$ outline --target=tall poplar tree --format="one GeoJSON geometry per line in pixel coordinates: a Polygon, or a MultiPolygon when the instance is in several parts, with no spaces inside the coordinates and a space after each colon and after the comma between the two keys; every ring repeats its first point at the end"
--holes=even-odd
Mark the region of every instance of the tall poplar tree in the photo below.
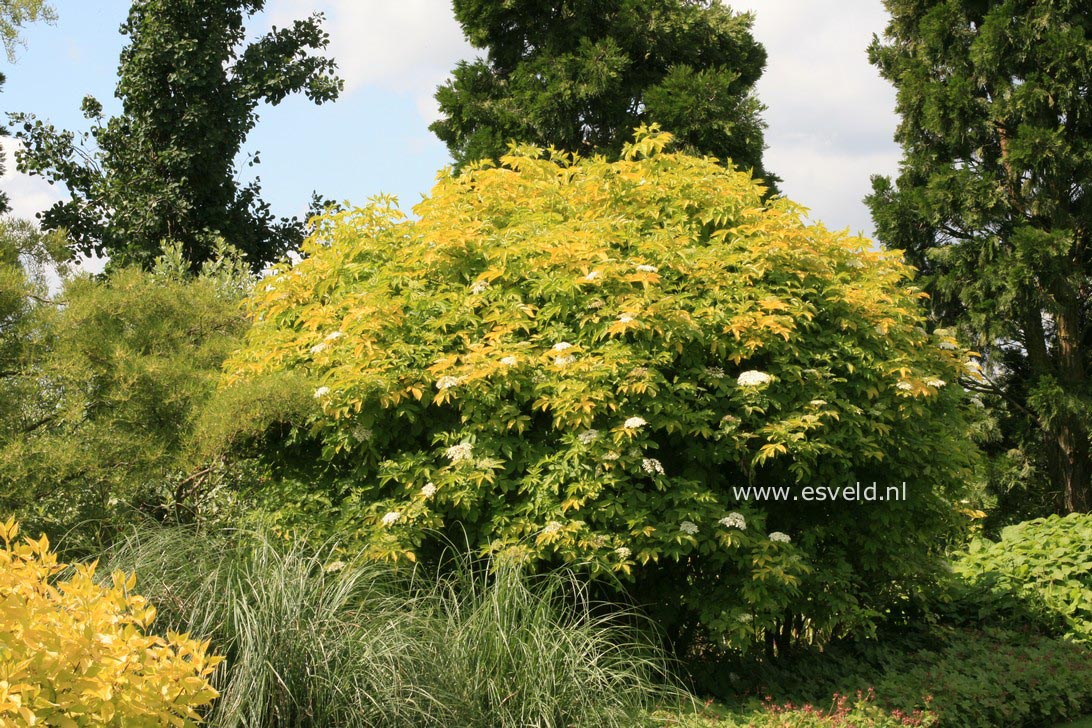
{"type": "Polygon", "coordinates": [[[443,118],[430,127],[448,146],[458,168],[474,160],[500,158],[511,139],[585,154],[595,152],[615,159],[637,126],[656,122],[672,133],[690,151],[726,159],[773,184],[762,163],[765,125],[759,116],[764,108],[754,96],[754,86],[765,68],[766,52],[750,33],[752,18],[711,0],[507,0],[454,0],[455,14],[471,44],[486,51],[486,58],[458,64],[450,81],[439,88],[436,95],[443,118]]]}
{"type": "Polygon", "coordinates": [[[106,120],[100,102],[88,96],[83,105],[84,114],[95,123],[91,132],[80,137],[25,115],[15,115],[18,136],[27,146],[19,155],[20,170],[66,184],[72,199],[56,204],[40,216],[43,229],[67,229],[80,253],[107,254],[115,264],[152,265],[166,240],[177,242],[194,269],[212,256],[220,237],[239,249],[255,269],[285,253],[302,239],[302,224],[296,219],[276,219],[261,198],[257,181],[242,186],[237,180],[236,159],[247,136],[258,121],[257,108],[262,103],[276,104],[298,92],[318,104],[336,99],[342,87],[334,61],[316,54],[329,44],[318,13],[245,44],[244,20],[264,7],[266,0],[135,0],[121,32],[131,40],[121,55],[116,95],[122,102],[122,113],[106,120]]]}
{"type": "Polygon", "coordinates": [[[892,17],[883,39],[873,39],[870,60],[897,89],[901,121],[896,136],[905,151],[897,181],[876,176],[869,199],[879,238],[889,247],[903,249],[923,273],[940,322],[960,325],[984,354],[983,378],[970,378],[966,384],[992,396],[1009,442],[1041,476],[1059,511],[1086,511],[1092,509],[1092,390],[1089,379],[1092,367],[1092,250],[1092,100],[1092,5],[1086,0],[885,0],[892,17]]]}

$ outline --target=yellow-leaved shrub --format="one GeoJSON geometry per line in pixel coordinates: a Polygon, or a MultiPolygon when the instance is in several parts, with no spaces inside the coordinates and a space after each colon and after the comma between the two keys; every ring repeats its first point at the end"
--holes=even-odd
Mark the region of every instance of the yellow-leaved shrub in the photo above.
{"type": "Polygon", "coordinates": [[[218,695],[208,680],[221,658],[209,655],[209,643],[170,633],[166,639],[148,633],[156,611],[144,598],[132,592],[137,577],[116,572],[108,585],[95,580],[95,564],[68,567],[58,562],[46,538],[16,540],[19,526],[11,519],[0,524],[0,682],[0,726],[188,726],[201,722],[200,708],[209,705],[218,695]]]}

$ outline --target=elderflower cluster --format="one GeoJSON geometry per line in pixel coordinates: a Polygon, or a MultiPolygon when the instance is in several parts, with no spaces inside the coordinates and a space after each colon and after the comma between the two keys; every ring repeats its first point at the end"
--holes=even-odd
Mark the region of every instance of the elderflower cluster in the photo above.
{"type": "Polygon", "coordinates": [[[646,420],[639,416],[634,416],[626,419],[623,425],[624,429],[639,429],[648,424],[646,420]]]}
{"type": "Polygon", "coordinates": [[[620,546],[613,551],[618,555],[618,557],[623,560],[628,559],[631,555],[631,550],[624,546],[620,546]]]}
{"type": "Polygon", "coordinates": [[[445,454],[453,463],[461,462],[473,459],[473,447],[471,443],[464,442],[456,445],[451,446],[446,449],[445,454]]]}
{"type": "Polygon", "coordinates": [[[658,268],[654,265],[643,264],[635,267],[638,272],[650,273],[654,273],[658,272],[658,268]]]}
{"type": "Polygon", "coordinates": [[[553,351],[558,352],[563,352],[573,348],[573,344],[563,341],[556,344],[552,347],[553,351]]]}
{"type": "Polygon", "coordinates": [[[434,496],[437,491],[437,488],[434,483],[428,482],[421,490],[421,494],[425,499],[430,498],[434,496]]]}
{"type": "Polygon", "coordinates": [[[663,475],[665,471],[660,461],[654,458],[644,458],[642,461],[642,468],[645,473],[652,475],[663,475]]]}
{"type": "Polygon", "coordinates": [[[489,281],[479,280],[474,282],[470,289],[471,293],[476,295],[483,293],[491,287],[489,281]]]}
{"type": "Polygon", "coordinates": [[[946,386],[946,382],[941,379],[936,378],[934,379],[930,379],[926,381],[927,385],[934,388],[941,388],[946,386]]]}
{"type": "Polygon", "coordinates": [[[588,429],[576,437],[581,444],[587,445],[599,438],[599,434],[598,430],[592,429],[588,429]]]}
{"type": "Polygon", "coordinates": [[[323,386],[315,390],[313,395],[315,399],[320,399],[326,396],[330,393],[329,387],[323,386]]]}
{"type": "Polygon", "coordinates": [[[783,532],[776,531],[769,534],[769,539],[774,542],[784,543],[788,543],[791,541],[791,537],[783,532]]]}
{"type": "Polygon", "coordinates": [[[755,370],[749,370],[740,374],[737,379],[737,384],[742,387],[756,387],[763,386],[772,381],[772,377],[767,373],[755,370]]]}
{"type": "Polygon", "coordinates": [[[545,526],[543,530],[543,534],[553,534],[559,532],[562,528],[562,523],[555,521],[551,521],[545,526]]]}
{"type": "Polygon", "coordinates": [[[401,520],[401,514],[397,511],[389,511],[382,517],[381,522],[383,526],[390,526],[401,520]]]}
{"type": "Polygon", "coordinates": [[[698,525],[690,521],[686,520],[681,522],[679,527],[680,531],[688,535],[695,535],[698,531],[698,525]]]}
{"type": "Polygon", "coordinates": [[[442,391],[455,387],[459,384],[461,380],[459,377],[451,376],[444,376],[437,380],[435,384],[436,389],[442,391]]]}
{"type": "Polygon", "coordinates": [[[737,512],[733,512],[718,521],[719,524],[726,528],[735,528],[741,530],[746,530],[747,526],[746,521],[743,515],[737,512]]]}
{"type": "Polygon", "coordinates": [[[904,381],[899,381],[896,386],[898,390],[905,391],[913,391],[913,386],[911,383],[904,381]]]}

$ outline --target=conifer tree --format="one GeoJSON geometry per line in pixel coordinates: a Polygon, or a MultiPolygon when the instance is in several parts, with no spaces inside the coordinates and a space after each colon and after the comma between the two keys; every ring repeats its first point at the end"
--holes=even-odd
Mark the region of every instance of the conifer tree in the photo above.
{"type": "Polygon", "coordinates": [[[750,33],[752,18],[711,0],[560,0],[551,3],[532,0],[454,0],[455,14],[471,44],[486,51],[486,58],[458,64],[451,79],[435,94],[444,117],[430,127],[448,146],[458,167],[479,159],[498,159],[512,140],[586,154],[599,152],[614,160],[639,125],[656,123],[672,133],[687,151],[728,159],[771,184],[776,181],[762,166],[765,127],[760,115],[763,107],[754,96],[754,86],[765,68],[766,52],[750,33]]]}
{"type": "Polygon", "coordinates": [[[1006,439],[1004,448],[1020,448],[1023,460],[1041,473],[1041,487],[1052,490],[1058,510],[1086,511],[1092,508],[1092,389],[1090,385],[1092,237],[1092,12],[1087,0],[885,0],[892,17],[883,39],[875,39],[870,49],[871,62],[897,87],[901,121],[896,138],[905,151],[897,181],[876,176],[869,201],[880,239],[887,247],[904,249],[925,277],[937,318],[944,324],[959,324],[985,356],[982,377],[967,381],[995,401],[1006,439]]]}

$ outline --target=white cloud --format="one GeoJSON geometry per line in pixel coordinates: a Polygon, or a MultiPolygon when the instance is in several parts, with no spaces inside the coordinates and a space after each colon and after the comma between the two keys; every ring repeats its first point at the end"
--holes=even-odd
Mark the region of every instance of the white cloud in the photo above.
{"type": "Polygon", "coordinates": [[[782,190],[791,198],[811,208],[811,216],[833,228],[845,228],[872,234],[870,215],[861,200],[870,189],[869,175],[895,173],[901,150],[891,139],[897,122],[894,90],[868,62],[866,50],[874,34],[882,34],[888,18],[881,4],[872,0],[843,0],[837,3],[818,3],[813,0],[727,0],[732,9],[755,12],[754,35],[768,50],[767,70],[758,85],[758,97],[769,107],[764,117],[768,123],[766,160],[768,168],[783,178],[782,190]]]}
{"type": "MultiPolygon", "coordinates": [[[[0,188],[9,195],[12,217],[34,220],[37,213],[44,211],[55,203],[68,198],[68,194],[62,194],[62,187],[51,185],[42,178],[17,172],[14,155],[21,142],[9,137],[0,138],[0,152],[3,156],[4,172],[0,177],[0,188]]],[[[102,272],[108,260],[95,256],[81,256],[77,258],[71,270],[96,274],[102,272]]],[[[55,293],[60,290],[62,282],[56,270],[51,267],[43,272],[50,292],[55,293]]]]}
{"type": "Polygon", "coordinates": [[[464,38],[460,27],[454,17],[449,0],[299,0],[273,0],[269,17],[275,25],[283,26],[316,10],[326,12],[325,27],[331,39],[329,52],[337,61],[348,92],[370,86],[412,96],[425,121],[432,121],[439,115],[432,99],[436,86],[445,80],[459,60],[472,58],[478,55],[464,38]]]}
{"type": "Polygon", "coordinates": [[[0,138],[0,152],[3,156],[4,164],[4,172],[0,179],[0,188],[9,195],[13,215],[21,218],[34,219],[35,215],[51,206],[64,198],[59,189],[41,178],[19,173],[16,169],[14,154],[21,143],[9,137],[0,138]]]}

